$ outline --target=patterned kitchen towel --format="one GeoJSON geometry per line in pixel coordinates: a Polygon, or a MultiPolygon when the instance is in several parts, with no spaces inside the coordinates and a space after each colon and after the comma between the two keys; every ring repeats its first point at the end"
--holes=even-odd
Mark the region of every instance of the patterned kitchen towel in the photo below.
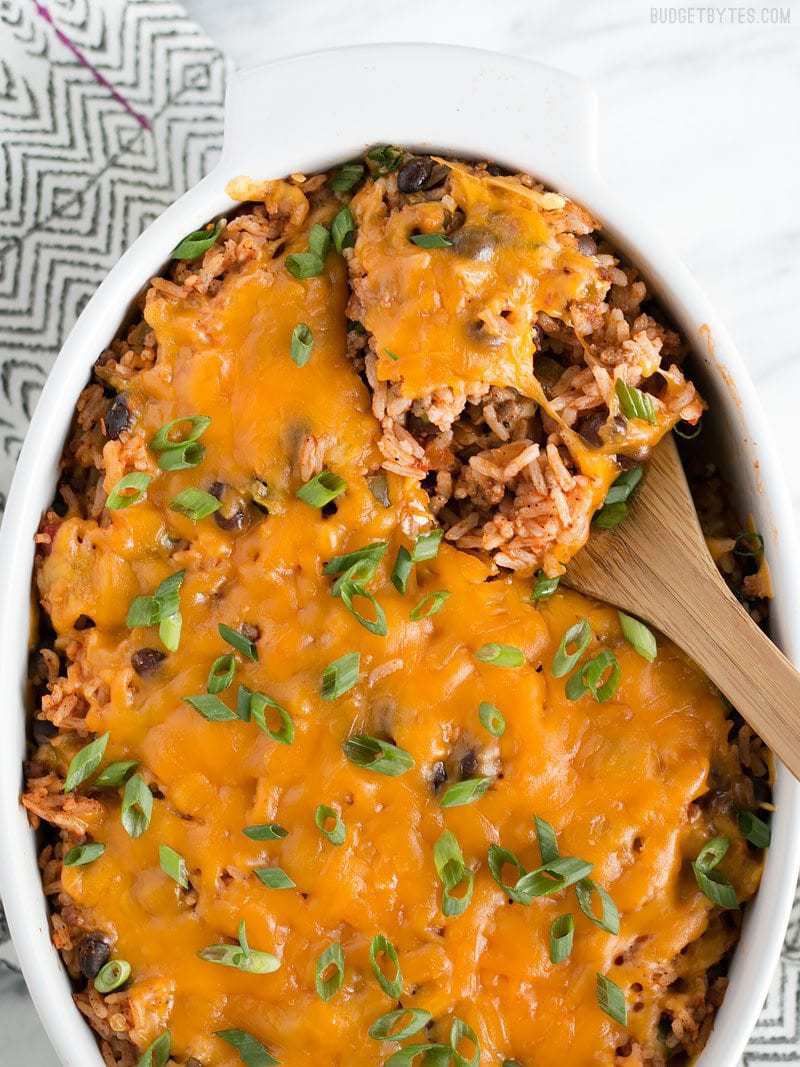
{"type": "MultiPolygon", "coordinates": [[[[151,220],[209,169],[221,145],[223,95],[226,67],[224,59],[177,4],[164,0],[0,0],[0,147],[3,175],[0,191],[0,511],[29,420],[45,378],[63,340],[91,293],[120,255],[151,220]]],[[[795,907],[779,969],[743,1064],[800,1064],[800,901],[795,907]]],[[[0,1064],[59,1067],[27,996],[0,911],[0,1064]]]]}

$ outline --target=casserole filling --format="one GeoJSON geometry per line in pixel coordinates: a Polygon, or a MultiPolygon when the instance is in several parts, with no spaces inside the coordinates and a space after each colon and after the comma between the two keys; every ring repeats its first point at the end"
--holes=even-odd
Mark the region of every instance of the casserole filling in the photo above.
{"type": "MultiPolygon", "coordinates": [[[[36,578],[42,619],[32,678],[39,698],[24,802],[33,820],[54,827],[42,854],[43,883],[53,902],[53,932],[108,1065],[377,1064],[659,1065],[689,1061],[703,1045],[725,986],[724,962],[738,935],[741,907],[757,890],[768,833],[769,755],[684,654],[638,622],[557,585],[562,564],[587,538],[591,517],[620,522],[647,450],[680,419],[695,424],[703,405],[680,371],[680,339],[642,308],[644,285],[590,234],[595,225],[583,210],[529,180],[383,148],[326,176],[231,184],[243,209],[181,242],[171,276],[153,280],[133,322],[101,357],[79,402],[58,496],[39,531],[36,578]]],[[[768,582],[755,537],[726,540],[727,519],[716,514],[713,549],[758,611],[768,582]]]]}

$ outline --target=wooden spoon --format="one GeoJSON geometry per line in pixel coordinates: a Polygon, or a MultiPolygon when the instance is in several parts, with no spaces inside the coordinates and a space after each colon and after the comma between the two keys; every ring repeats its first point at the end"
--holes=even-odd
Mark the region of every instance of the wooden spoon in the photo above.
{"type": "Polygon", "coordinates": [[[709,554],[672,435],[667,436],[654,451],[643,481],[630,502],[630,512],[623,523],[611,531],[594,530],[588,543],[567,566],[564,584],[611,604],[651,624],[684,650],[697,664],[796,777],[800,778],[800,674],[762,631],[730,591],[709,554]]]}

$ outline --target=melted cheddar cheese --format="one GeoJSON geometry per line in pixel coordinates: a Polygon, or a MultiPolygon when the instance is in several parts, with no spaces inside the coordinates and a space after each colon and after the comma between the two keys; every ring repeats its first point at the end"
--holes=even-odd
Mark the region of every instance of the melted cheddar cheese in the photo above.
{"type": "MultiPolygon", "coordinates": [[[[133,1041],[142,1049],[168,1026],[177,1062],[193,1057],[206,1067],[235,1067],[240,1057],[214,1032],[239,1027],[256,1036],[285,1067],[379,1065],[400,1045],[367,1036],[375,1018],[397,1006],[381,989],[369,969],[369,941],[381,932],[396,946],[404,979],[403,1005],[430,1011],[434,1028],[410,1040],[446,1040],[454,1015],[469,1022],[479,1039],[485,1066],[513,1058],[526,1067],[609,1065],[630,1038],[649,1044],[666,1002],[658,976],[680,958],[682,975],[701,975],[727,949],[732,937],[693,878],[690,862],[715,832],[733,839],[722,868],[743,900],[755,891],[760,869],[728,818],[689,810],[711,781],[737,773],[724,704],[694,666],[664,639],[655,663],[647,663],[622,638],[615,612],[567,591],[535,609],[527,583],[509,576],[489,581],[485,564],[443,544],[436,559],[415,566],[405,597],[388,580],[397,549],[431,524],[424,495],[415,481],[389,475],[389,507],[374,498],[365,476],[380,465],[368,394],[345,355],[346,280],[341,258],[330,254],[323,275],[300,282],[285,270],[285,251],[276,259],[258,258],[229,274],[211,297],[149,293],[145,317],[158,342],[158,360],[130,380],[126,398],[136,420],[131,440],[106,444],[107,472],[117,471],[124,451],[154,475],[144,502],[94,520],[71,516],[61,524],[38,574],[42,602],[83,677],[97,680],[85,728],[111,734],[104,761],[136,759],[155,789],[152,821],[135,841],[122,828],[118,794],[106,793],[87,830],[107,851],[90,865],[63,868],[62,888],[133,969],[129,997],[133,1041]],[[553,824],[563,854],[583,857],[621,910],[620,934],[606,934],[578,911],[573,890],[513,905],[489,874],[486,851],[493,842],[514,851],[528,870],[540,864],[533,816],[553,824]],[[211,662],[229,649],[218,635],[218,624],[258,626],[258,662],[238,656],[235,686],[221,695],[230,705],[238,683],[268,695],[288,710],[296,727],[292,745],[276,744],[251,721],[207,722],[184,698],[204,691],[211,662]],[[612,648],[623,672],[612,701],[569,700],[549,664],[565,630],[584,616],[595,634],[589,651],[612,648]],[[324,561],[379,539],[390,543],[371,588],[387,614],[388,636],[372,635],[331,594],[324,561]],[[181,644],[150,677],[139,677],[129,665],[136,649],[159,644],[155,629],[126,628],[128,604],[183,568],[181,644]],[[168,503],[187,486],[247,486],[254,478],[270,486],[269,511],[236,533],[175,513],[168,503]],[[203,463],[192,470],[161,472],[144,444],[171,418],[210,414],[203,463]],[[475,876],[474,898],[462,916],[444,917],[432,848],[445,829],[453,831],[475,876]],[[325,445],[325,467],[346,480],[347,488],[328,517],[298,499],[298,447],[309,435],[325,445]],[[388,737],[412,755],[416,766],[396,779],[348,763],[341,746],[352,732],[388,737]],[[197,951],[235,936],[244,919],[251,947],[277,955],[281,967],[270,975],[247,974],[201,960],[197,951]],[[444,810],[431,781],[438,762],[455,781],[466,763],[492,778],[491,789],[474,804],[444,810]],[[321,673],[332,660],[359,651],[359,683],[336,701],[321,699],[321,673]],[[327,1003],[315,991],[315,960],[334,941],[344,948],[345,983],[327,1003]],[[610,976],[627,995],[628,1030],[602,1013],[594,994],[597,972],[610,976]],[[566,911],[576,916],[574,952],[558,966],[549,962],[548,927],[566,911]],[[487,641],[521,648],[524,666],[504,670],[474,657],[487,641]],[[314,826],[319,803],[341,812],[347,839],[335,847],[314,826]],[[191,889],[183,892],[158,865],[162,843],[185,857],[191,889]],[[314,353],[302,369],[289,358],[291,331],[299,321],[313,329],[314,353]],[[415,623],[408,615],[423,594],[438,590],[451,592],[440,613],[415,623]],[[282,841],[250,841],[242,828],[274,820],[289,831],[282,841]],[[482,700],[500,708],[508,726],[498,739],[477,718],[482,700]],[[269,889],[253,873],[260,867],[283,867],[297,888],[269,889]],[[74,628],[81,613],[95,620],[93,629],[74,628]]],[[[536,213],[521,215],[498,183],[495,202],[469,205],[486,229],[512,234],[498,273],[533,306],[550,307],[591,282],[579,255],[551,250],[536,213]],[[538,283],[522,266],[532,248],[547,269],[538,283]]],[[[416,334],[389,309],[366,323],[398,355],[408,384],[485,375],[487,354],[468,330],[472,315],[449,297],[416,334]],[[459,344],[447,347],[455,315],[459,344]]],[[[498,379],[523,384],[528,324],[511,319],[507,342],[492,357],[498,379]]],[[[437,266],[434,256],[412,246],[392,283],[405,302],[437,266]]],[[[490,304],[483,262],[456,270],[463,298],[490,304]]],[[[412,220],[423,232],[441,227],[440,206],[432,203],[412,220]]],[[[81,744],[62,735],[53,741],[64,764],[81,744]]],[[[305,226],[290,240],[287,251],[306,248],[305,226]]]]}

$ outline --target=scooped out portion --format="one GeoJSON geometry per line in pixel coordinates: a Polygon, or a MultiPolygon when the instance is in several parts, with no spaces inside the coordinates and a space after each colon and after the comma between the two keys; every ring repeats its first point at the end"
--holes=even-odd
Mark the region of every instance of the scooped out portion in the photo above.
{"type": "Polygon", "coordinates": [[[488,167],[409,157],[394,170],[365,183],[350,203],[357,230],[353,249],[347,252],[352,288],[348,314],[361,329],[350,331],[351,348],[373,389],[373,410],[381,425],[380,447],[386,469],[422,481],[450,541],[510,569],[556,575],[587,539],[591,521],[620,472],[647,457],[654,444],[680,420],[696,424],[704,403],[679,369],[685,351],[679,335],[642,309],[647,290],[634,268],[623,267],[595,233],[597,225],[588,212],[559,194],[546,191],[526,175],[501,176],[488,167]]]}

